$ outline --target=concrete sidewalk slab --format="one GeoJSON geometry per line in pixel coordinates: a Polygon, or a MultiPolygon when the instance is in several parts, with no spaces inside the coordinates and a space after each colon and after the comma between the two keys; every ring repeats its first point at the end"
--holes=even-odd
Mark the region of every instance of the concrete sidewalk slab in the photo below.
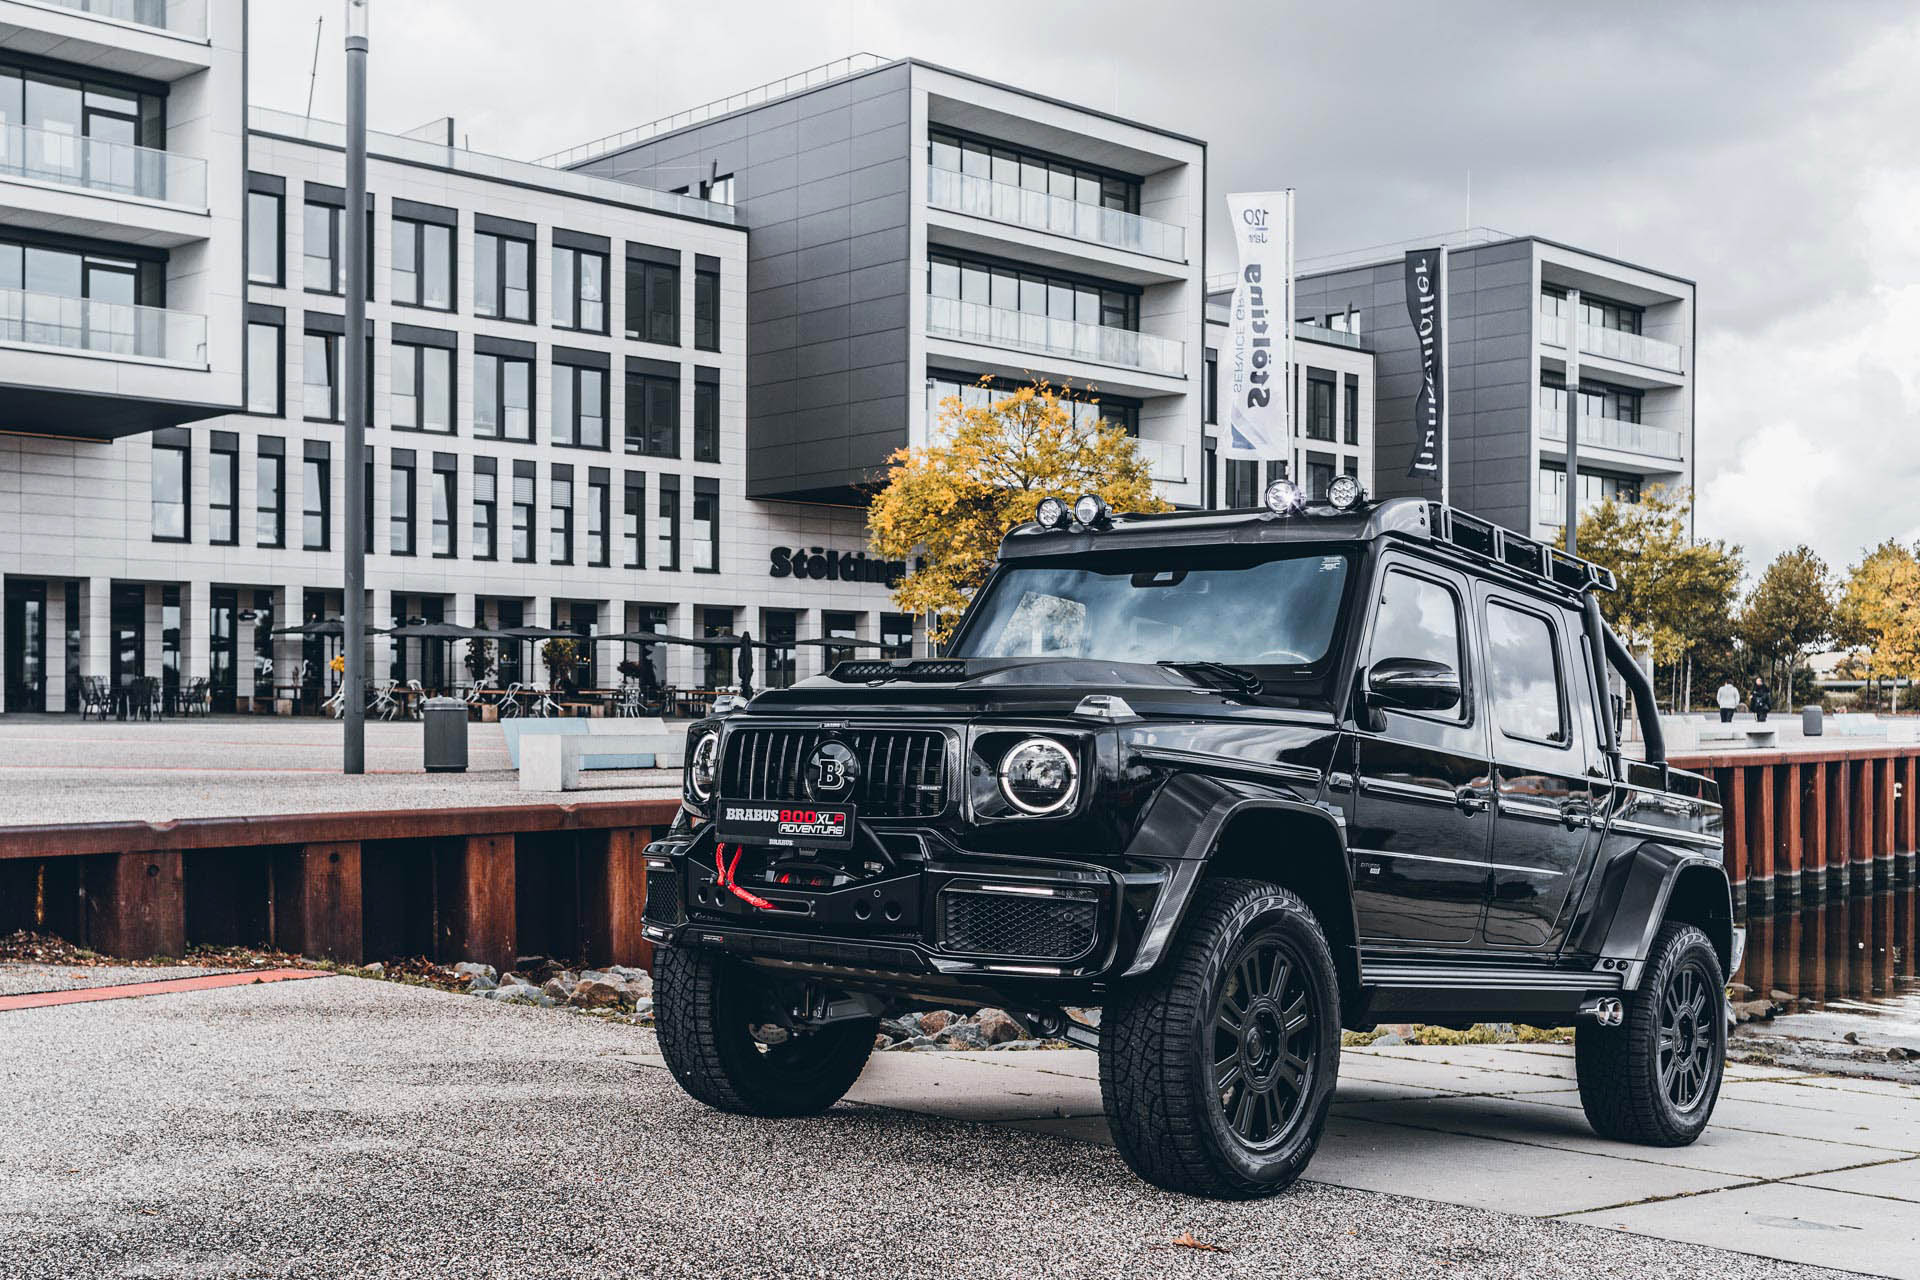
{"type": "Polygon", "coordinates": [[[1920,1158],[1906,1158],[1845,1170],[1792,1179],[1796,1184],[1805,1185],[1920,1204],[1920,1158]]]}
{"type": "MultiPolygon", "coordinates": [[[[1713,1117],[1713,1127],[1734,1127],[1758,1133],[1839,1143],[1865,1151],[1864,1159],[1872,1159],[1872,1152],[1909,1153],[1920,1152],[1920,1133],[1914,1130],[1920,1120],[1910,1119],[1896,1106],[1877,1122],[1835,1112],[1730,1097],[1725,1087],[1713,1117]]],[[[1582,1106],[1576,1089],[1529,1095],[1527,1101],[1579,1111],[1582,1106]]]]}

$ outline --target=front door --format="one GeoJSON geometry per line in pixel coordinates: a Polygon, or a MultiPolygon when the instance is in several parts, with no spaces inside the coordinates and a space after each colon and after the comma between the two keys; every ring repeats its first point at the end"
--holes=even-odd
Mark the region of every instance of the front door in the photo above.
{"type": "Polygon", "coordinates": [[[1366,666],[1395,657],[1442,662],[1460,677],[1463,701],[1450,710],[1435,712],[1382,709],[1361,717],[1354,748],[1357,789],[1350,843],[1355,907],[1363,940],[1385,944],[1470,944],[1477,940],[1489,873],[1488,850],[1492,828],[1486,728],[1479,709],[1466,626],[1467,583],[1454,572],[1391,558],[1382,571],[1366,653],[1366,666]]]}
{"type": "Polygon", "coordinates": [[[4,588],[4,711],[45,711],[46,661],[46,589],[44,581],[10,581],[4,588]]]}
{"type": "Polygon", "coordinates": [[[1579,678],[1582,651],[1570,618],[1562,609],[1482,585],[1481,618],[1496,790],[1492,882],[1484,928],[1488,946],[1522,949],[1546,948],[1559,938],[1571,885],[1583,865],[1592,834],[1588,820],[1594,809],[1596,785],[1605,786],[1590,716],[1576,715],[1570,691],[1589,687],[1591,680],[1579,678]]]}
{"type": "Polygon", "coordinates": [[[230,587],[214,587],[210,593],[209,636],[210,640],[209,659],[210,663],[209,688],[210,707],[215,713],[230,714],[237,710],[238,630],[238,591],[230,587]]]}

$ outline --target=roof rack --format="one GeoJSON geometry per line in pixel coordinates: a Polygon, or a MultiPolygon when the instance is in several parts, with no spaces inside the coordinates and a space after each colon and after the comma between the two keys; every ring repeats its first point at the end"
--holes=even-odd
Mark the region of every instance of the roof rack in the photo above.
{"type": "Polygon", "coordinates": [[[1592,588],[1613,592],[1619,588],[1612,570],[1455,508],[1431,501],[1428,506],[1431,536],[1475,558],[1498,565],[1507,571],[1576,592],[1592,588]]]}

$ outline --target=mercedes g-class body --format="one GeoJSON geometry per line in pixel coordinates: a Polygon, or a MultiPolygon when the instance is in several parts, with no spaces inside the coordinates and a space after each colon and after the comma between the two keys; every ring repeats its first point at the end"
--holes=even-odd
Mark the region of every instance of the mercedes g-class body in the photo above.
{"type": "Polygon", "coordinates": [[[1096,497],[1041,502],[1038,520],[1013,530],[942,657],[854,661],[690,727],[680,818],[647,852],[646,934],[656,945],[658,1035],[669,1066],[688,1093],[718,1109],[767,1116],[822,1112],[851,1087],[872,1050],[879,1019],[914,1009],[1003,1007],[1043,1034],[1097,1046],[1105,1108],[1118,1149],[1140,1176],[1169,1189],[1227,1198],[1272,1194],[1301,1174],[1317,1144],[1335,1087],[1342,1031],[1391,1023],[1575,1025],[1579,1091],[1599,1134],[1656,1146],[1691,1143],[1706,1126],[1720,1089],[1726,1033],[1723,984],[1739,958],[1714,782],[1667,766],[1649,681],[1604,623],[1594,593],[1614,586],[1608,570],[1447,507],[1411,498],[1372,503],[1345,477],[1319,502],[1278,481],[1261,509],[1154,515],[1111,514],[1096,497]],[[1635,695],[1645,759],[1622,753],[1608,671],[1635,695]]]}

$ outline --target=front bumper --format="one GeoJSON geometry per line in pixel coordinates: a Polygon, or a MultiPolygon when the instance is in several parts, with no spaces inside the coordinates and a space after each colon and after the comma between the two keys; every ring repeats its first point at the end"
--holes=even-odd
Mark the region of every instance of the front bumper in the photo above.
{"type": "Polygon", "coordinates": [[[969,854],[930,832],[908,836],[924,857],[899,861],[884,874],[835,888],[811,888],[747,878],[763,851],[750,850],[738,883],[770,905],[764,908],[745,901],[722,885],[711,831],[704,829],[656,841],[646,851],[648,892],[643,934],[655,944],[722,950],[770,966],[802,969],[885,985],[919,986],[1060,984],[1085,986],[1122,971],[1168,878],[1163,868],[1147,866],[1118,869],[1068,858],[1022,858],[969,854]]]}

